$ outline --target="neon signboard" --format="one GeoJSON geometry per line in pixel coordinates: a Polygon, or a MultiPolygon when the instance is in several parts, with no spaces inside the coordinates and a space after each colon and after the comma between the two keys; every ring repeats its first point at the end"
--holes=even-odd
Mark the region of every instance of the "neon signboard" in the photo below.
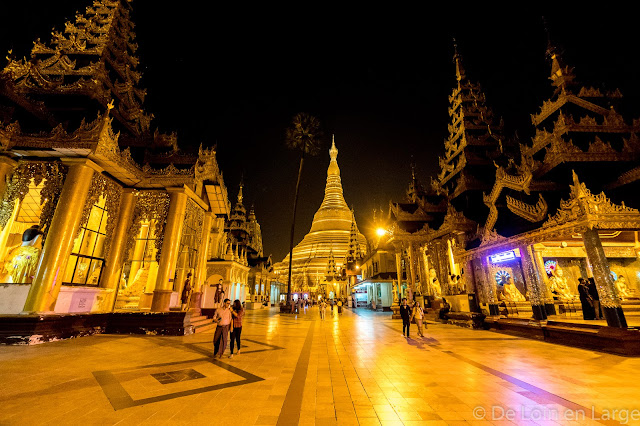
{"type": "Polygon", "coordinates": [[[498,253],[494,255],[490,255],[489,257],[491,262],[494,263],[498,263],[515,259],[517,257],[518,257],[519,253],[516,253],[516,250],[511,250],[499,253],[498,253]]]}

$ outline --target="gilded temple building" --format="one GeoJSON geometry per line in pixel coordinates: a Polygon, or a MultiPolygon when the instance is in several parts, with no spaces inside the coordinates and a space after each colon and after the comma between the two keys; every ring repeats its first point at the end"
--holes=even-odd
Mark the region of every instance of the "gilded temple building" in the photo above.
{"type": "MultiPolygon", "coordinates": [[[[352,257],[366,254],[366,239],[358,230],[353,213],[344,199],[339,167],[337,161],[338,150],[334,141],[329,152],[330,156],[330,163],[328,168],[324,199],[314,216],[310,231],[305,236],[301,242],[297,244],[293,250],[292,271],[292,288],[296,291],[315,293],[321,287],[325,286],[336,287],[335,295],[339,295],[338,281],[327,282],[327,272],[330,258],[334,259],[337,274],[346,266],[348,261],[353,261],[352,257]]],[[[282,261],[274,265],[274,272],[280,277],[280,281],[286,282],[288,276],[289,254],[282,261]]],[[[332,290],[328,288],[327,293],[329,297],[332,290]]]]}
{"type": "Polygon", "coordinates": [[[640,147],[637,143],[640,120],[623,116],[624,105],[620,90],[607,91],[579,84],[573,69],[564,62],[558,49],[550,42],[547,51],[551,66],[551,96],[532,118],[531,143],[521,143],[517,153],[491,119],[492,115],[477,87],[467,83],[457,49],[454,56],[457,85],[450,99],[449,112],[452,120],[445,146],[445,158],[440,160],[441,172],[432,182],[433,189],[447,200],[444,218],[429,213],[425,197],[415,197],[408,203],[391,203],[392,224],[385,239],[395,244],[398,282],[394,282],[394,298],[413,297],[431,307],[439,308],[445,299],[451,310],[450,319],[478,326],[478,318],[488,314],[485,324],[498,324],[500,317],[544,320],[582,318],[582,308],[577,286],[579,277],[595,284],[607,326],[626,328],[626,316],[640,314],[640,245],[638,235],[640,224],[636,186],[640,147]],[[474,146],[484,146],[486,156],[468,149],[474,146]],[[415,278],[419,275],[428,275],[422,280],[415,278]],[[474,176],[471,182],[463,176],[474,176]]]}
{"type": "Polygon", "coordinates": [[[0,73],[0,283],[0,313],[39,317],[52,313],[159,312],[192,308],[199,311],[206,288],[218,283],[220,275],[224,286],[237,297],[246,298],[252,257],[263,257],[260,227],[251,213],[241,235],[237,233],[238,206],[232,211],[214,149],[201,148],[196,152],[183,151],[178,145],[176,134],[164,134],[153,124],[153,115],[144,110],[145,89],[141,87],[130,1],[99,0],[76,15],[75,22],[67,22],[63,31],[53,31],[50,43],[35,40],[29,59],[11,59],[0,73]],[[220,270],[219,262],[229,262],[229,268],[220,270]]]}

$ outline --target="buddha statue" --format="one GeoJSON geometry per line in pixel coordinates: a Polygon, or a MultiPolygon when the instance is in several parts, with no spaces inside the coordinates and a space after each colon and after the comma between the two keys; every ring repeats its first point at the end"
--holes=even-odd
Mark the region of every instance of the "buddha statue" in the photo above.
{"type": "Polygon", "coordinates": [[[615,283],[616,287],[619,297],[623,300],[627,299],[631,297],[631,293],[629,289],[627,284],[626,279],[623,275],[620,275],[616,281],[615,283]]]}
{"type": "Polygon", "coordinates": [[[43,233],[40,229],[40,225],[34,225],[23,232],[21,245],[14,248],[7,255],[4,267],[5,271],[9,274],[8,281],[14,283],[31,283],[38,263],[41,252],[41,240],[43,233]]]}
{"type": "Polygon", "coordinates": [[[144,266],[138,269],[134,278],[132,282],[125,288],[121,292],[123,296],[131,297],[136,296],[140,296],[145,290],[150,272],[150,268],[151,262],[145,262],[144,266]]]}
{"type": "Polygon", "coordinates": [[[550,292],[554,295],[554,299],[563,300],[571,300],[576,298],[576,296],[571,290],[568,284],[566,276],[565,278],[562,270],[559,266],[552,271],[552,275],[549,281],[550,283],[550,292]]]}
{"type": "Polygon", "coordinates": [[[519,302],[526,301],[526,299],[518,289],[515,284],[512,277],[510,277],[507,282],[503,285],[503,291],[504,299],[511,302],[519,302]]]}
{"type": "Polygon", "coordinates": [[[434,295],[436,299],[441,299],[442,297],[442,290],[436,274],[435,268],[431,268],[429,271],[429,283],[433,291],[434,295]]]}

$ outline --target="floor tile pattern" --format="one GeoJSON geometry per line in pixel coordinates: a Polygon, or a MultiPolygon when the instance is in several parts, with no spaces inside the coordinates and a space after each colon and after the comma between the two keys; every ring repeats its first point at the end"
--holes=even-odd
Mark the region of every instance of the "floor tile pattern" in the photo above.
{"type": "Polygon", "coordinates": [[[179,424],[282,425],[487,425],[640,424],[640,360],[573,348],[484,331],[430,323],[423,338],[403,338],[401,321],[391,319],[389,314],[347,309],[341,314],[329,312],[323,321],[314,307],[297,316],[281,315],[274,308],[248,312],[244,322],[242,352],[232,358],[212,359],[212,332],[182,337],[99,335],[32,346],[0,346],[0,425],[134,425],[179,424]]]}

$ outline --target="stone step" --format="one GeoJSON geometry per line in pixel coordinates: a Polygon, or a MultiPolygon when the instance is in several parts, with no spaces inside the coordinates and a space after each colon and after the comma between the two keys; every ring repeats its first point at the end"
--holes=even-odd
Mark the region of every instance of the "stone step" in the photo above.
{"type": "Polygon", "coordinates": [[[194,333],[202,333],[207,331],[211,331],[215,330],[216,326],[216,324],[214,323],[211,323],[203,325],[195,327],[194,328],[194,333]]]}
{"type": "Polygon", "coordinates": [[[190,321],[190,325],[197,327],[199,326],[213,323],[213,320],[206,317],[194,321],[192,318],[190,321]]]}

